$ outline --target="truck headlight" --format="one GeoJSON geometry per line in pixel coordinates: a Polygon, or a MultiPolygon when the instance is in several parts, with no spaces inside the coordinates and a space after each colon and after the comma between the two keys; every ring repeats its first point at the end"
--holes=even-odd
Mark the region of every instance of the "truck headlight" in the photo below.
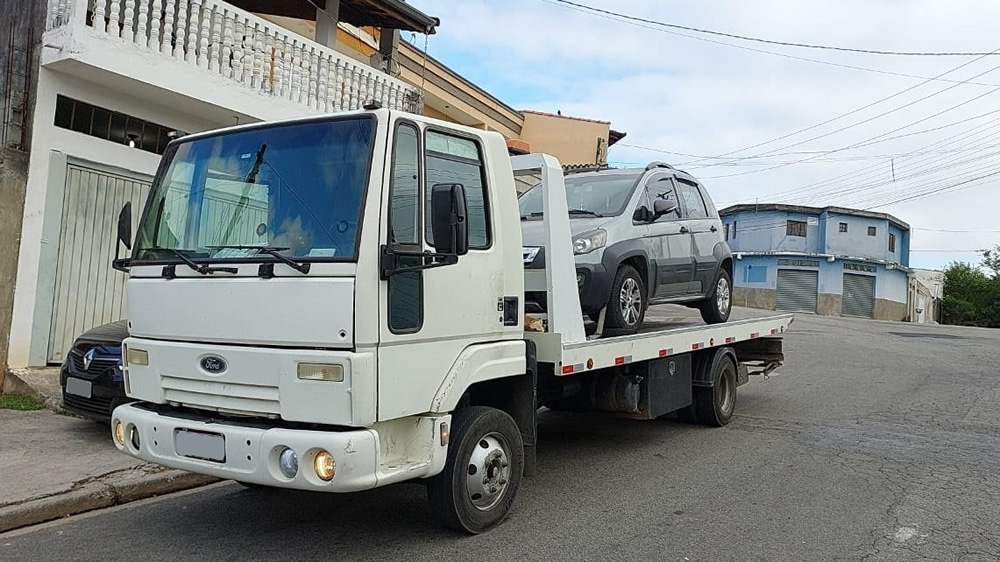
{"type": "Polygon", "coordinates": [[[328,452],[324,450],[318,451],[314,457],[313,464],[314,471],[318,478],[324,481],[330,481],[334,478],[336,470],[336,463],[332,455],[328,452]]]}
{"type": "Polygon", "coordinates": [[[605,246],[607,239],[607,232],[601,228],[576,237],[573,241],[574,254],[578,255],[585,254],[597,249],[605,246]]]}
{"type": "Polygon", "coordinates": [[[297,366],[297,378],[301,380],[327,381],[336,382],[344,382],[344,365],[336,364],[306,363],[299,363],[297,366]]]}
{"type": "Polygon", "coordinates": [[[280,473],[290,480],[296,476],[298,469],[298,459],[296,453],[291,449],[286,447],[279,454],[278,461],[280,473]]]}

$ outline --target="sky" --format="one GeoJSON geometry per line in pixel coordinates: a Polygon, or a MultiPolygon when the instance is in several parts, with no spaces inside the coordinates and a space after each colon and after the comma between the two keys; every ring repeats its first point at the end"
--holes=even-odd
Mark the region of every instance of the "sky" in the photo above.
{"type": "MultiPolygon", "coordinates": [[[[442,21],[429,43],[430,54],[515,109],[530,109],[609,121],[628,135],[608,152],[611,166],[636,166],[657,160],[681,167],[704,182],[718,207],[752,201],[845,206],[889,213],[911,225],[911,267],[939,268],[954,260],[979,262],[977,250],[1000,244],[1000,38],[1000,2],[993,0],[753,0],[575,0],[581,4],[643,19],[777,41],[880,51],[998,53],[990,56],[896,56],[783,46],[683,31],[596,14],[552,0],[410,0],[416,7],[442,21]]],[[[414,39],[422,49],[423,36],[414,39]]]]}

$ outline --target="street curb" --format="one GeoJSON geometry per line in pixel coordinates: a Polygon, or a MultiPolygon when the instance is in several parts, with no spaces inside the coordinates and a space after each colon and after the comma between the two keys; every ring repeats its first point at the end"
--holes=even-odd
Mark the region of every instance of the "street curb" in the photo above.
{"type": "Polygon", "coordinates": [[[123,504],[164,494],[203,486],[219,481],[218,478],[176,470],[165,470],[118,484],[93,481],[65,493],[28,500],[21,503],[0,507],[0,533],[90,511],[123,504]]]}

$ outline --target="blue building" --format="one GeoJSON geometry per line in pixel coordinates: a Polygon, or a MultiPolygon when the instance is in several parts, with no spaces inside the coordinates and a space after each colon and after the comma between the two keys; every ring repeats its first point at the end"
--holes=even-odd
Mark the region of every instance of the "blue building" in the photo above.
{"type": "Polygon", "coordinates": [[[735,257],[734,274],[734,305],[775,310],[812,312],[824,315],[863,317],[897,321],[904,320],[908,317],[910,226],[891,215],[836,207],[820,208],[778,204],[748,204],[728,207],[720,212],[724,225],[726,239],[735,257]]]}

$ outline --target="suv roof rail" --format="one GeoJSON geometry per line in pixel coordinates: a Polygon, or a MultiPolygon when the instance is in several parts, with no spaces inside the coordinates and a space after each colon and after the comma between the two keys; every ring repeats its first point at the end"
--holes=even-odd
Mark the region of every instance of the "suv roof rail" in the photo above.
{"type": "Polygon", "coordinates": [[[606,163],[601,165],[586,165],[582,166],[574,165],[567,165],[563,167],[563,171],[564,175],[567,175],[575,173],[579,173],[601,171],[610,169],[606,163]]]}
{"type": "Polygon", "coordinates": [[[653,161],[648,164],[645,169],[647,171],[657,168],[675,169],[674,167],[666,163],[659,161],[653,161]]]}

